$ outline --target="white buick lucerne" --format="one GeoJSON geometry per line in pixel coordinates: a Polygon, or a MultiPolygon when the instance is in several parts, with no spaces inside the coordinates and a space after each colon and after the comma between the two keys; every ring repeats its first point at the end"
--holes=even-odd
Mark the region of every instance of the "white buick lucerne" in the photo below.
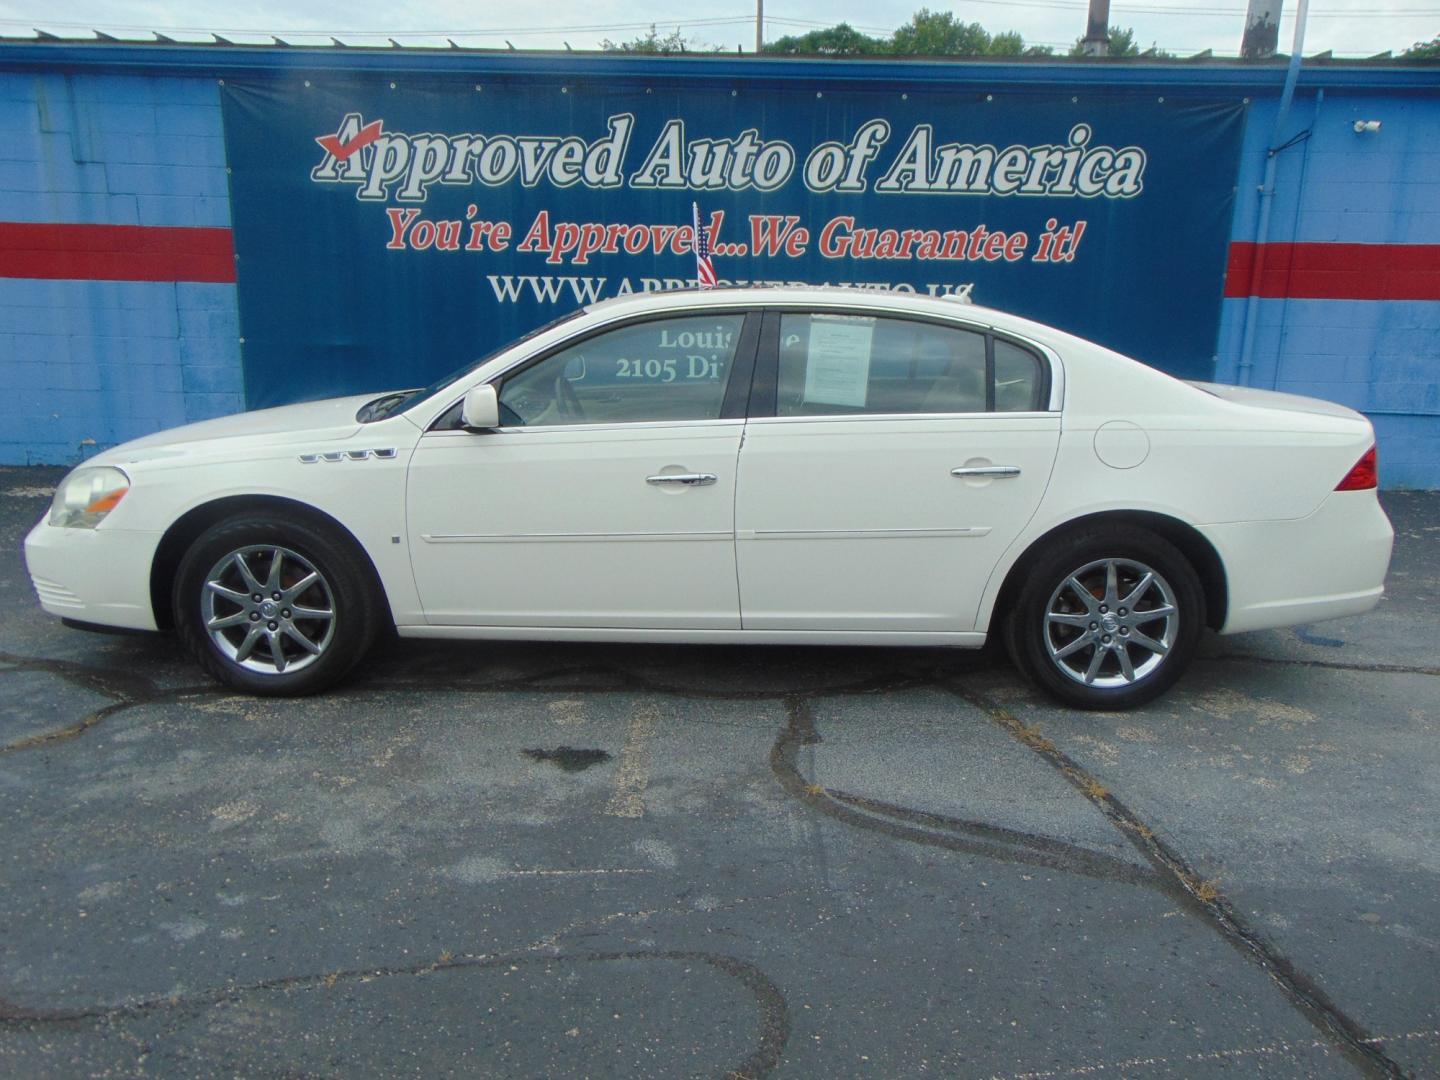
{"type": "Polygon", "coordinates": [[[76,625],[175,631],[209,674],[255,694],[303,694],[329,687],[359,663],[383,627],[407,637],[631,641],[980,646],[996,632],[1023,673],[1075,707],[1126,708],[1155,697],[1181,676],[1205,627],[1227,634],[1363,613],[1379,600],[1394,534],[1377,498],[1374,435],[1365,417],[1335,404],[1282,394],[1183,382],[1099,346],[1022,318],[953,301],[846,289],[684,291],[611,300],[581,310],[426,388],[295,405],[190,425],[109,449],[70,473],[25,543],[28,566],[43,608],[76,625]]]}

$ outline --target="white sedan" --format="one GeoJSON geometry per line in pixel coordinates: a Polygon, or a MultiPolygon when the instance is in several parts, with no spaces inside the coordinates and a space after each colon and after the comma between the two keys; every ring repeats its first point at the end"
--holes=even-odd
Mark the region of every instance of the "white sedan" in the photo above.
{"type": "Polygon", "coordinates": [[[681,292],[620,298],[587,307],[424,389],[289,406],[190,425],[115,447],[71,472],[26,542],[27,563],[43,608],[75,625],[175,631],[209,674],[245,692],[288,695],[321,691],[349,673],[387,626],[404,637],[979,647],[997,632],[1022,672],[1072,706],[1118,709],[1149,701],[1181,676],[1205,627],[1227,634],[1363,613],[1380,599],[1394,533],[1377,499],[1374,435],[1365,417],[1335,404],[1275,393],[1183,382],[1087,341],[1012,315],[948,300],[848,290],[791,288],[681,292]]]}

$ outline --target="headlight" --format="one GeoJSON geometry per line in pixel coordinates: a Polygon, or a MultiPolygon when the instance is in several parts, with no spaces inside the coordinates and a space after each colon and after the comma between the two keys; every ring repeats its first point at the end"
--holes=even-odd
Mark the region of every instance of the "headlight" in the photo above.
{"type": "Polygon", "coordinates": [[[119,503],[130,487],[129,479],[120,469],[109,467],[79,468],[68,475],[57,488],[48,519],[50,525],[60,527],[95,528],[119,503]]]}

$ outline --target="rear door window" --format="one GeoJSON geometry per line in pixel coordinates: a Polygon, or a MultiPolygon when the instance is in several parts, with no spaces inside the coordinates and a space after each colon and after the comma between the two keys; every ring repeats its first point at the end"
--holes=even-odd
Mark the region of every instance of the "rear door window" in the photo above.
{"type": "Polygon", "coordinates": [[[942,414],[1043,409],[1044,369],[1041,359],[1029,349],[980,331],[909,319],[816,312],[780,314],[775,412],[780,416],[889,414],[942,414]]]}

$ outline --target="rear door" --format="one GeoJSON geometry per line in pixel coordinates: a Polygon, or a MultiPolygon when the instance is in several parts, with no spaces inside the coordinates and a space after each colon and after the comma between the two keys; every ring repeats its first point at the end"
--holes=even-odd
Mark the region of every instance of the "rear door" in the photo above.
{"type": "Polygon", "coordinates": [[[976,327],[876,313],[856,316],[853,311],[797,310],[766,313],[751,412],[740,457],[736,511],[737,560],[742,624],[746,629],[881,632],[960,632],[973,630],[982,590],[995,564],[1035,511],[1047,485],[1059,441],[1060,414],[1050,408],[1050,361],[1040,350],[976,327]]]}

